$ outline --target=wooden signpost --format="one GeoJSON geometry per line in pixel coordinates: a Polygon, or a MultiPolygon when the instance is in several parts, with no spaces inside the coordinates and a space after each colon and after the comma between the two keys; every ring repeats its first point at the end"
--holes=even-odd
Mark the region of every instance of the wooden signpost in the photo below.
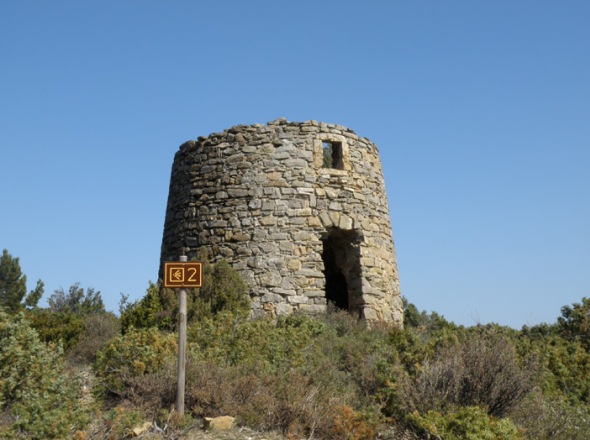
{"type": "Polygon", "coordinates": [[[187,296],[185,288],[198,288],[202,286],[202,263],[198,262],[187,262],[187,256],[180,256],[179,262],[165,262],[164,267],[164,288],[180,288],[179,293],[179,329],[178,352],[178,371],[176,407],[180,415],[184,414],[185,381],[186,361],[187,302],[187,296]]]}

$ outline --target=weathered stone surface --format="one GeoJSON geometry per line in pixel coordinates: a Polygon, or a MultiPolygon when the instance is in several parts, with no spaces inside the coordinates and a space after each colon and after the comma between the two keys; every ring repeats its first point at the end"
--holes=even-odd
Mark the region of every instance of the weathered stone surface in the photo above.
{"type": "Polygon", "coordinates": [[[138,437],[151,430],[152,426],[152,422],[145,422],[139,426],[134,427],[131,432],[133,438],[134,437],[138,437]]]}
{"type": "Polygon", "coordinates": [[[341,126],[313,121],[293,123],[280,119],[266,125],[236,126],[225,131],[184,143],[176,154],[173,165],[162,245],[161,262],[175,260],[182,254],[196,256],[200,247],[208,247],[219,258],[226,258],[242,275],[249,286],[252,299],[252,316],[282,316],[298,311],[309,313],[324,313],[335,289],[329,286],[335,267],[339,275],[346,306],[353,315],[372,321],[390,321],[401,326],[403,315],[396,261],[384,183],[377,147],[367,139],[358,137],[353,131],[341,126]],[[332,163],[324,164],[325,157],[332,163]]]}
{"type": "Polygon", "coordinates": [[[277,316],[287,316],[291,314],[293,310],[291,306],[287,304],[283,303],[280,303],[276,305],[276,309],[275,309],[277,316]]]}
{"type": "Polygon", "coordinates": [[[235,417],[225,416],[213,417],[215,418],[208,417],[204,417],[204,423],[205,429],[212,430],[230,430],[233,426],[235,421],[235,417]]]}

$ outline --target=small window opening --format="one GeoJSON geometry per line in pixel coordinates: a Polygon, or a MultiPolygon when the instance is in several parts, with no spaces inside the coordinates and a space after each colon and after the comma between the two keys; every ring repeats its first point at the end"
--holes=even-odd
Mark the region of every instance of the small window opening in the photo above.
{"type": "Polygon", "coordinates": [[[343,153],[342,148],[342,142],[326,141],[322,141],[323,159],[323,168],[344,169],[343,153]]]}
{"type": "Polygon", "coordinates": [[[358,244],[359,236],[356,231],[345,231],[337,228],[329,229],[327,236],[322,239],[323,245],[322,259],[324,264],[325,286],[326,301],[337,309],[347,310],[352,313],[359,312],[359,308],[362,298],[362,283],[360,261],[360,252],[358,244]]]}

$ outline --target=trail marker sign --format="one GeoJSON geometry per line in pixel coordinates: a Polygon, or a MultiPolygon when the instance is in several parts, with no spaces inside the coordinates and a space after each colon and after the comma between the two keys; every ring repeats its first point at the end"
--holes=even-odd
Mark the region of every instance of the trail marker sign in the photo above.
{"type": "Polygon", "coordinates": [[[193,288],[202,287],[202,262],[164,262],[164,287],[169,288],[193,288]]]}

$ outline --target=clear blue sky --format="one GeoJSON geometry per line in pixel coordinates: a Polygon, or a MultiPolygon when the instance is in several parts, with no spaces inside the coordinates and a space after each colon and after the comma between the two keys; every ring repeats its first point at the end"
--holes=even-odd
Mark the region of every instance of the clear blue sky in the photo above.
{"type": "Polygon", "coordinates": [[[460,324],[496,322],[517,327],[556,320],[561,308],[590,294],[590,2],[529,0],[461,1],[203,1],[107,0],[98,2],[5,0],[0,2],[0,246],[19,258],[31,289],[39,277],[46,283],[46,299],[55,289],[77,283],[100,290],[109,309],[116,310],[121,291],[138,300],[157,274],[170,171],[174,154],[182,142],[239,124],[266,123],[282,116],[294,122],[313,119],[347,126],[379,145],[386,180],[403,294],[421,309],[438,312],[460,324]]]}

